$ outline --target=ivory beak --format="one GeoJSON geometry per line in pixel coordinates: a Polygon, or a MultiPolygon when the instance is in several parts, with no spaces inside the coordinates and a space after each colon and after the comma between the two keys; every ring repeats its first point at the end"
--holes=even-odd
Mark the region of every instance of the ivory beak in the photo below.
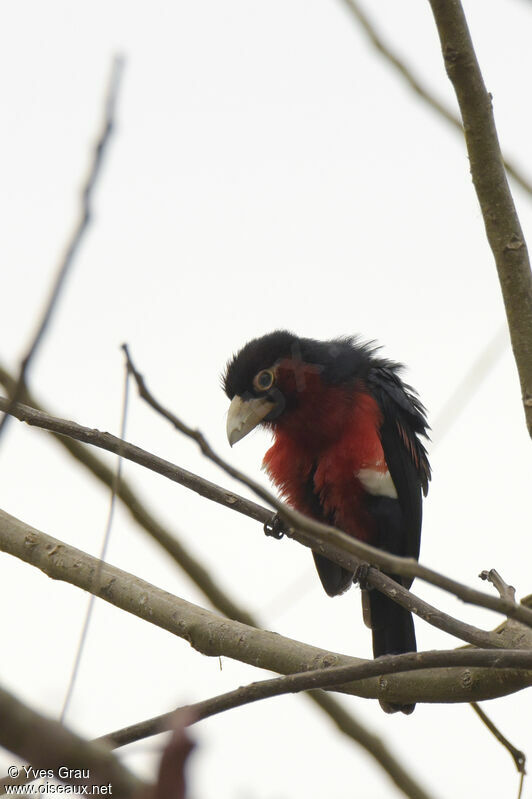
{"type": "Polygon", "coordinates": [[[245,400],[241,397],[237,395],[232,399],[229,409],[227,419],[227,437],[231,447],[250,432],[275,408],[275,403],[265,397],[253,398],[245,400]]]}

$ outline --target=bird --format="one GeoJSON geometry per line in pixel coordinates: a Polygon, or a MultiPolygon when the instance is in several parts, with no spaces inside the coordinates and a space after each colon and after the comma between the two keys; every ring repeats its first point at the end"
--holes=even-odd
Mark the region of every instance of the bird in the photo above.
{"type": "MultiPolygon", "coordinates": [[[[427,452],[421,438],[428,438],[427,413],[414,389],[401,379],[403,365],[381,357],[376,342],[362,342],[356,337],[341,337],[326,341],[300,337],[287,330],[278,330],[249,341],[228,361],[221,381],[230,403],[227,419],[227,437],[231,447],[259,425],[273,433],[273,443],[264,456],[263,466],[284,500],[292,507],[314,519],[333,526],[358,539],[393,554],[419,559],[422,516],[422,496],[426,496],[431,475],[427,452]]],[[[417,651],[412,614],[376,589],[363,591],[364,620],[372,629],[373,657],[417,651]]],[[[335,563],[319,553],[313,552],[314,562],[324,590],[331,598],[344,593],[352,584],[356,573],[335,563]]],[[[416,705],[381,702],[384,711],[411,713],[416,705]]],[[[391,575],[408,589],[413,580],[391,575]]]]}

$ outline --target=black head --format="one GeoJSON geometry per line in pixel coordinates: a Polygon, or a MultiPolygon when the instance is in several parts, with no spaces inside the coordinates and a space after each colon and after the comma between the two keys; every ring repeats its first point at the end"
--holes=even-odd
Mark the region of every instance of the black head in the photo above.
{"type": "Polygon", "coordinates": [[[257,393],[253,383],[255,376],[261,371],[273,367],[276,362],[283,358],[289,357],[298,339],[294,334],[284,330],[280,330],[250,341],[228,362],[223,379],[223,389],[231,401],[235,395],[242,396],[247,393],[257,393]]]}
{"type": "Polygon", "coordinates": [[[250,341],[228,362],[223,379],[223,387],[229,399],[247,393],[257,393],[253,380],[262,370],[271,369],[283,359],[288,359],[317,367],[323,380],[330,384],[344,383],[355,378],[364,377],[369,367],[376,348],[373,344],[362,344],[349,337],[335,339],[323,342],[306,338],[301,338],[286,330],[279,330],[250,341]]]}
{"type": "Polygon", "coordinates": [[[339,385],[352,386],[365,378],[372,362],[373,348],[369,345],[360,344],[349,338],[321,342],[313,339],[301,338],[288,331],[280,330],[250,341],[229,361],[223,380],[224,391],[232,401],[228,417],[228,437],[232,444],[262,422],[284,424],[312,402],[316,405],[319,394],[329,386],[339,385]]]}

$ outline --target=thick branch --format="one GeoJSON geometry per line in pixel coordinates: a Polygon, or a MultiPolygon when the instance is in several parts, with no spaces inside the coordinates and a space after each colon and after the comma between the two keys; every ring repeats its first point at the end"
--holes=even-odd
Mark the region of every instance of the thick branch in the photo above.
{"type": "Polygon", "coordinates": [[[503,296],[514,355],[519,375],[528,430],[532,436],[532,276],[526,244],[506,177],[492,109],[492,99],[485,87],[460,0],[429,0],[438,29],[446,70],[455,90],[462,116],[471,172],[484,221],[487,237],[495,259],[503,296]]]}
{"type": "Polygon", "coordinates": [[[516,650],[511,657],[506,650],[485,651],[484,656],[479,650],[460,650],[450,656],[457,662],[462,655],[471,655],[471,660],[464,659],[461,663],[489,664],[490,668],[477,667],[428,669],[421,674],[394,674],[382,681],[369,676],[380,673],[381,661],[366,661],[330,653],[280,636],[225,619],[159,589],[140,579],[98,560],[79,550],[40,532],[0,510],[0,549],[35,566],[51,577],[69,582],[188,641],[194,648],[208,656],[227,656],[255,666],[285,674],[340,665],[363,666],[367,678],[341,687],[343,692],[404,704],[412,702],[470,702],[505,695],[532,684],[532,651],[516,650]],[[515,668],[498,668],[501,664],[507,666],[510,661],[515,668]]]}

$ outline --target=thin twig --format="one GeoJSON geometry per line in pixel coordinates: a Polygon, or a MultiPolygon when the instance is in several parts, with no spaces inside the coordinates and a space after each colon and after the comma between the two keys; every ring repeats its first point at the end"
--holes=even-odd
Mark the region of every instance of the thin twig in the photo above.
{"type": "Polygon", "coordinates": [[[526,773],[526,755],[520,750],[513,746],[477,703],[474,702],[470,705],[475,712],[494,736],[510,754],[515,764],[517,771],[521,776],[519,794],[518,799],[521,796],[523,784],[523,778],[526,773]]]}
{"type": "MultiPolygon", "coordinates": [[[[329,688],[373,676],[380,676],[453,665],[468,665],[481,662],[486,663],[487,650],[462,650],[432,651],[385,656],[362,664],[318,669],[255,682],[225,693],[172,711],[117,730],[95,739],[95,743],[100,742],[116,748],[168,731],[171,727],[171,722],[176,712],[190,712],[195,722],[203,720],[217,714],[262,700],[303,691],[315,690],[316,687],[329,688]]],[[[477,704],[473,701],[471,705],[497,739],[506,747],[514,759],[519,772],[525,771],[526,756],[510,744],[477,704]]],[[[514,658],[511,653],[519,650],[508,650],[500,653],[490,653],[490,668],[507,657],[514,658]]],[[[530,650],[525,653],[519,651],[524,661],[532,662],[532,654],[530,650]]]]}
{"type": "Polygon", "coordinates": [[[513,350],[521,385],[523,405],[529,434],[532,435],[532,276],[526,243],[507,180],[493,115],[491,95],[486,90],[460,0],[429,0],[436,23],[446,70],[455,90],[462,117],[471,173],[484,221],[488,241],[493,253],[499,277],[508,323],[513,350]]]}
{"type": "MultiPolygon", "coordinates": [[[[458,132],[463,133],[463,126],[459,117],[451,111],[432,94],[423,84],[406,63],[385,41],[374,25],[356,0],[341,0],[357,20],[375,48],[394,68],[405,80],[412,90],[431,108],[442,118],[448,122],[458,132]]],[[[504,163],[507,172],[523,190],[532,195],[532,184],[512,162],[505,158],[504,163]]]]}
{"type": "MultiPolygon", "coordinates": [[[[358,741],[386,772],[395,784],[404,794],[412,799],[421,799],[427,796],[426,790],[419,784],[405,768],[400,759],[396,758],[378,735],[369,731],[354,718],[336,698],[325,692],[315,690],[305,695],[315,700],[342,733],[358,741]]],[[[113,732],[95,739],[113,748],[121,746],[156,735],[166,730],[175,711],[161,715],[113,732]]],[[[223,708],[223,696],[239,698],[238,691],[246,690],[247,686],[222,696],[210,698],[186,707],[185,709],[191,708],[196,717],[195,721],[200,721],[231,707],[243,706],[245,702],[241,701],[223,708]]]]}
{"type": "MultiPolygon", "coordinates": [[[[94,188],[101,171],[104,155],[113,130],[116,103],[123,67],[123,58],[115,57],[112,67],[110,79],[106,95],[103,127],[99,135],[86,181],[82,189],[80,216],[66,249],[36,331],[21,364],[15,387],[10,395],[10,407],[19,401],[24,392],[28,370],[46,331],[58,302],[64,283],[92,217],[92,197],[94,188]]],[[[7,423],[10,412],[6,411],[0,423],[0,437],[7,423]]]]}
{"type": "Polygon", "coordinates": [[[455,637],[475,646],[488,648],[492,647],[499,648],[505,646],[500,636],[491,631],[485,631],[455,618],[433,606],[378,569],[372,567],[368,572],[366,579],[368,585],[384,594],[429,624],[455,637]]]}
{"type": "MultiPolygon", "coordinates": [[[[53,579],[62,580],[92,593],[108,602],[185,640],[198,651],[210,657],[226,656],[254,666],[287,674],[308,670],[318,670],[335,666],[365,666],[360,672],[356,671],[357,680],[378,673],[381,666],[386,670],[392,661],[366,661],[329,652],[227,619],[159,589],[143,580],[106,563],[39,531],[0,510],[0,549],[38,568],[53,579]]],[[[479,701],[514,692],[532,683],[532,649],[516,649],[509,646],[505,649],[468,649],[452,650],[446,662],[448,666],[459,666],[468,668],[438,668],[417,679],[415,674],[392,674],[385,680],[366,679],[340,686],[343,692],[404,704],[417,701],[442,702],[479,701]]],[[[426,668],[440,653],[423,653],[423,660],[410,659],[407,664],[423,664],[413,668],[426,668]]]]}
{"type": "MultiPolygon", "coordinates": [[[[294,527],[287,528],[287,535],[302,544],[353,570],[363,561],[403,576],[418,577],[455,595],[466,602],[490,609],[532,627],[532,609],[476,590],[423,566],[413,559],[399,557],[370,546],[335,529],[304,516],[281,502],[272,494],[216,456],[216,462],[228,473],[248,486],[276,508],[294,527]]],[[[194,491],[202,496],[264,523],[272,521],[273,511],[220,487],[113,435],[81,426],[74,422],[57,418],[19,403],[9,411],[18,419],[39,428],[71,437],[122,456],[194,491]]],[[[367,577],[368,584],[378,581],[384,590],[385,581],[391,579],[370,568],[367,577]]],[[[396,601],[403,604],[404,590],[396,590],[396,601]]],[[[399,587],[395,580],[388,583],[391,592],[399,587]]],[[[0,409],[7,408],[8,401],[0,397],[0,409]]],[[[416,600],[415,596],[409,593],[410,598],[416,600]]],[[[468,640],[464,629],[464,639],[468,640]]],[[[415,601],[411,605],[414,611],[415,601]]]]}
{"type": "MultiPolygon", "coordinates": [[[[82,658],[95,603],[95,596],[90,594],[86,612],[67,689],[60,714],[60,722],[64,721],[71,698],[82,658]]],[[[118,487],[121,481],[122,463],[122,458],[118,455],[116,467],[112,483],[108,514],[99,555],[100,562],[104,562],[111,534],[118,487]]],[[[120,426],[120,438],[125,438],[128,402],[129,374],[125,369],[120,426]]]]}
{"type": "Polygon", "coordinates": [[[495,569],[481,571],[479,576],[482,580],[486,580],[492,584],[493,584],[501,597],[510,601],[515,601],[515,594],[516,592],[514,587],[506,583],[501,576],[495,569]]]}

